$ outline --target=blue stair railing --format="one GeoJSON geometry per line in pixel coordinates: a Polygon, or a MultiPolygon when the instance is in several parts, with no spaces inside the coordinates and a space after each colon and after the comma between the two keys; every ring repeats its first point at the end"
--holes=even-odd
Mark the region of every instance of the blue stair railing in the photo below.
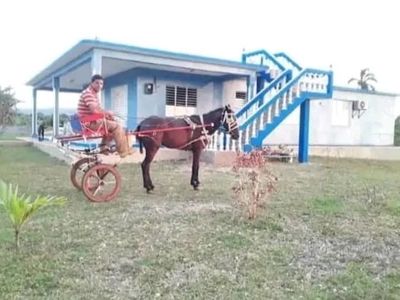
{"type": "Polygon", "coordinates": [[[308,68],[304,69],[286,54],[282,52],[272,55],[264,50],[256,51],[242,54],[242,62],[245,63],[257,64],[263,67],[265,73],[259,73],[259,77],[265,80],[263,88],[242,107],[236,114],[238,120],[241,138],[237,141],[231,141],[229,136],[221,135],[210,142],[210,149],[231,150],[241,150],[248,152],[255,148],[261,147],[266,137],[288,116],[307,99],[328,99],[332,97],[333,79],[333,73],[330,71],[326,71],[308,68]]]}
{"type": "Polygon", "coordinates": [[[275,56],[271,54],[264,50],[257,50],[259,51],[255,51],[247,53],[243,53],[242,56],[242,63],[247,63],[251,62],[248,60],[252,59],[251,63],[256,64],[264,65],[270,67],[275,68],[282,72],[286,69],[285,68],[278,60],[275,56]]]}
{"type": "Polygon", "coordinates": [[[287,69],[291,69],[297,71],[301,71],[302,69],[302,67],[290,57],[286,54],[284,52],[281,52],[274,54],[275,57],[278,61],[282,65],[287,69]]]}
{"type": "Polygon", "coordinates": [[[332,98],[333,73],[330,71],[325,71],[313,69],[304,69],[292,78],[291,70],[285,70],[280,75],[261,91],[238,112],[237,116],[239,120],[241,134],[241,138],[239,147],[247,152],[257,147],[261,147],[264,139],[269,134],[292,112],[306,99],[317,98],[332,98]],[[267,92],[273,91],[272,94],[267,92]]]}

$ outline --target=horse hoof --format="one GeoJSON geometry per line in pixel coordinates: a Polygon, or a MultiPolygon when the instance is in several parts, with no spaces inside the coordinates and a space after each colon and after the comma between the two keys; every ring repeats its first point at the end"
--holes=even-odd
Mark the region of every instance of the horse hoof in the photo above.
{"type": "Polygon", "coordinates": [[[193,186],[194,190],[197,191],[200,189],[198,186],[193,186]]]}

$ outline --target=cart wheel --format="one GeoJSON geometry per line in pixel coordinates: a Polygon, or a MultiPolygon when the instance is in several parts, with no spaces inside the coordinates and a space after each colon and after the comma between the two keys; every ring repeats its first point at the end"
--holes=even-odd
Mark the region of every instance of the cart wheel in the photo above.
{"type": "Polygon", "coordinates": [[[95,158],[83,158],[79,160],[74,164],[73,164],[72,168],[70,172],[70,179],[72,183],[78,190],[82,190],[82,181],[83,177],[89,168],[93,166],[95,162],[95,158]]]}
{"type": "Polygon", "coordinates": [[[120,191],[121,187],[121,176],[118,170],[114,166],[105,164],[98,164],[91,167],[86,172],[82,180],[82,186],[83,192],[87,198],[91,201],[96,202],[104,202],[114,200],[120,191]]]}

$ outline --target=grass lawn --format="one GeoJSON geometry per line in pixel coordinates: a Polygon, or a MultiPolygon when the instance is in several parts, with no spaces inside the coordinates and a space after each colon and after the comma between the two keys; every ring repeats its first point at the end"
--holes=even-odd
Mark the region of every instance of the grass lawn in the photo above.
{"type": "Polygon", "coordinates": [[[13,133],[0,133],[0,141],[3,140],[16,140],[17,135],[13,133]]]}
{"type": "Polygon", "coordinates": [[[65,196],[70,200],[64,207],[51,207],[40,212],[23,228],[20,254],[14,253],[13,232],[4,211],[0,208],[0,299],[283,299],[400,299],[400,162],[386,162],[340,159],[312,159],[308,165],[274,163],[269,166],[279,178],[277,192],[261,215],[254,221],[246,220],[240,210],[233,205],[232,187],[235,183],[235,175],[228,169],[218,169],[202,163],[200,170],[201,191],[194,192],[190,185],[190,163],[157,162],[152,165],[153,182],[156,187],[154,194],[147,195],[142,187],[140,165],[123,165],[119,167],[123,177],[122,191],[117,200],[110,203],[97,204],[89,203],[81,192],[74,189],[68,180],[70,167],[33,148],[0,146],[0,179],[19,185],[19,190],[29,194],[65,196]]]}

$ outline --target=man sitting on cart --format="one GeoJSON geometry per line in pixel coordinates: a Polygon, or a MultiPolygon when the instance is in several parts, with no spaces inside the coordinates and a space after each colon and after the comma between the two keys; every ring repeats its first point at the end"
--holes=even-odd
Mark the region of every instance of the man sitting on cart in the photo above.
{"type": "Polygon", "coordinates": [[[98,93],[102,90],[104,83],[104,78],[100,75],[97,74],[92,76],[90,85],[82,92],[78,104],[77,112],[80,118],[86,117],[95,114],[102,114],[104,117],[90,123],[89,128],[93,130],[97,130],[103,126],[107,129],[108,135],[103,136],[101,149],[104,150],[108,148],[113,138],[116,144],[116,149],[122,159],[133,152],[129,145],[125,131],[119,123],[115,120],[112,112],[104,110],[101,106],[98,96],[98,93]]]}

